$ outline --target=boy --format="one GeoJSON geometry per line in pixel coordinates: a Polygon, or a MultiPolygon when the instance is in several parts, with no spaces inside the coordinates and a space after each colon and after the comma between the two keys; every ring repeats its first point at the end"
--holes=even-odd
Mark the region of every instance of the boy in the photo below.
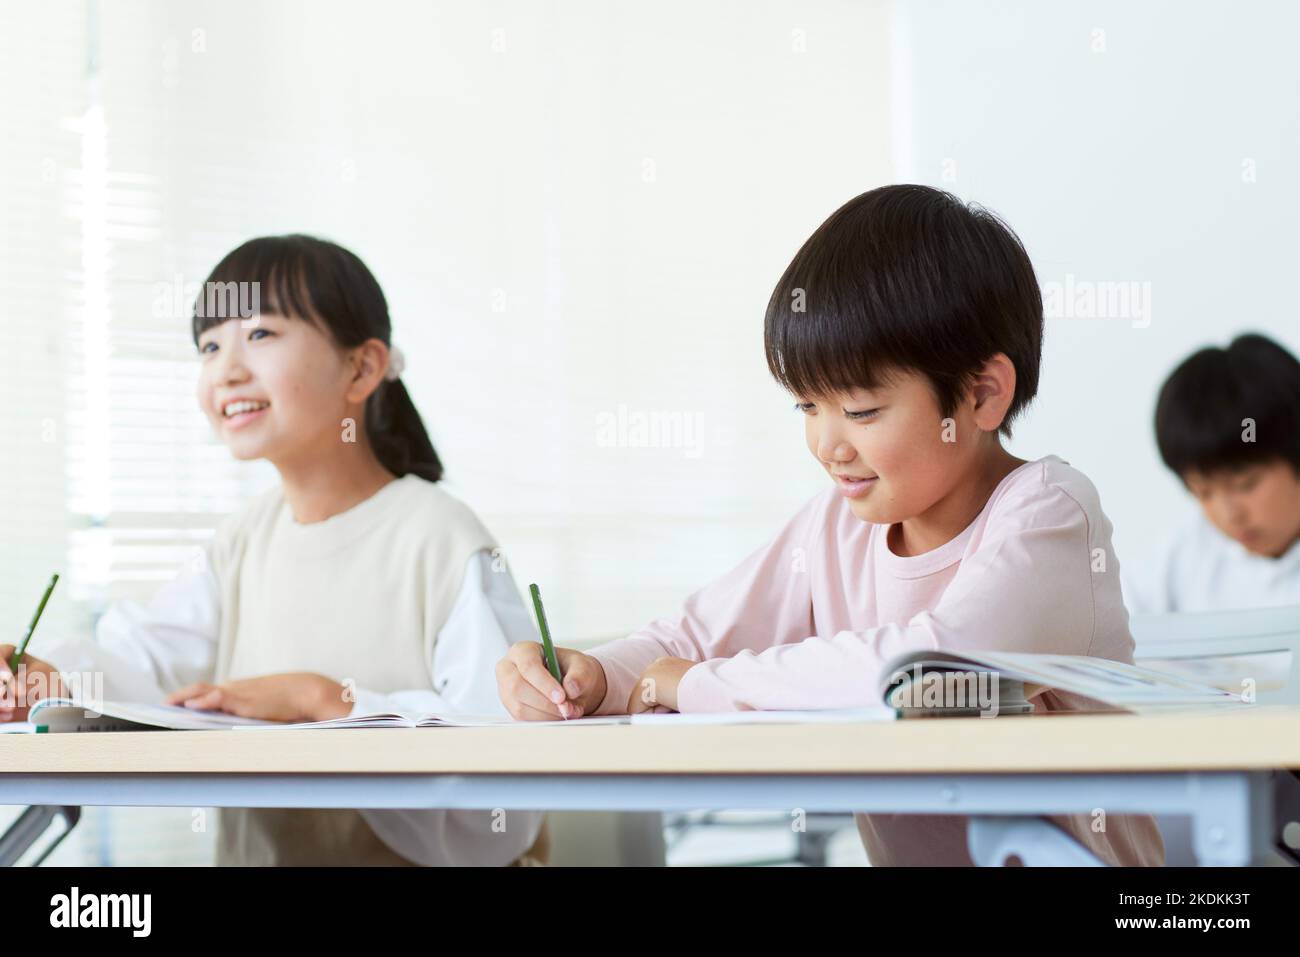
{"type": "Polygon", "coordinates": [[[1213,347],[1200,350],[1182,362],[1161,387],[1155,414],[1156,439],[1163,460],[1200,504],[1202,514],[1172,540],[1155,565],[1141,570],[1130,563],[1125,569],[1125,591],[1130,610],[1137,613],[1192,612],[1300,604],[1300,362],[1283,347],[1263,335],[1241,334],[1226,349],[1213,347]]]}

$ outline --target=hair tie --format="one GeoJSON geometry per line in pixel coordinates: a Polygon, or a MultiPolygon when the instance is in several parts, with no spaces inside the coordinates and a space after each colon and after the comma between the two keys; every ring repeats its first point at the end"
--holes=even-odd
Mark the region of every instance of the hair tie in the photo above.
{"type": "Polygon", "coordinates": [[[396,381],[402,373],[405,367],[405,358],[403,353],[398,346],[392,345],[390,348],[390,364],[384,376],[387,381],[396,381]]]}

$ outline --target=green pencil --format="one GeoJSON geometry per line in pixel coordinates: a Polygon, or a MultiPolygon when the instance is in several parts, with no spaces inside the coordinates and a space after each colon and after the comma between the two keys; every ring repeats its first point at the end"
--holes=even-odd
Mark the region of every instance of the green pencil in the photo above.
{"type": "Polygon", "coordinates": [[[530,583],[530,592],[542,640],[544,656],[549,671],[556,681],[562,683],[563,679],[549,630],[538,586],[530,583]]]}
{"type": "Polygon", "coordinates": [[[31,622],[9,663],[10,671],[16,671],[29,643],[50,596],[59,578],[58,574],[54,573],[49,584],[42,597],[31,622]]]}

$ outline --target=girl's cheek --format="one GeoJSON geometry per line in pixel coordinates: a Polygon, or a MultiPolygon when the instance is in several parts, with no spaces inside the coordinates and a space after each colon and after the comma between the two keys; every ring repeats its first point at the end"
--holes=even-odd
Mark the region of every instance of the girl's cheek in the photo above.
{"type": "Polygon", "coordinates": [[[213,415],[212,406],[212,390],[202,376],[201,376],[195,391],[195,398],[201,412],[210,417],[213,415]]]}

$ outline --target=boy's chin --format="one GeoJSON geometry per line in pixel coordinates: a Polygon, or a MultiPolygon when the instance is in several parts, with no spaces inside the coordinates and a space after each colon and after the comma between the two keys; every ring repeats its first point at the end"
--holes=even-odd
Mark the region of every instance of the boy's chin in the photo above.
{"type": "Polygon", "coordinates": [[[888,526],[902,522],[909,517],[905,514],[899,515],[896,509],[881,508],[881,503],[849,499],[850,510],[857,519],[865,523],[888,526]]]}
{"type": "Polygon", "coordinates": [[[869,502],[862,500],[848,499],[849,508],[856,518],[864,522],[875,524],[888,524],[888,518],[879,514],[879,510],[873,507],[869,502]]]}
{"type": "Polygon", "coordinates": [[[1242,542],[1241,545],[1248,553],[1257,557],[1273,559],[1279,558],[1285,553],[1283,549],[1261,541],[1253,541],[1248,543],[1242,542]]]}

